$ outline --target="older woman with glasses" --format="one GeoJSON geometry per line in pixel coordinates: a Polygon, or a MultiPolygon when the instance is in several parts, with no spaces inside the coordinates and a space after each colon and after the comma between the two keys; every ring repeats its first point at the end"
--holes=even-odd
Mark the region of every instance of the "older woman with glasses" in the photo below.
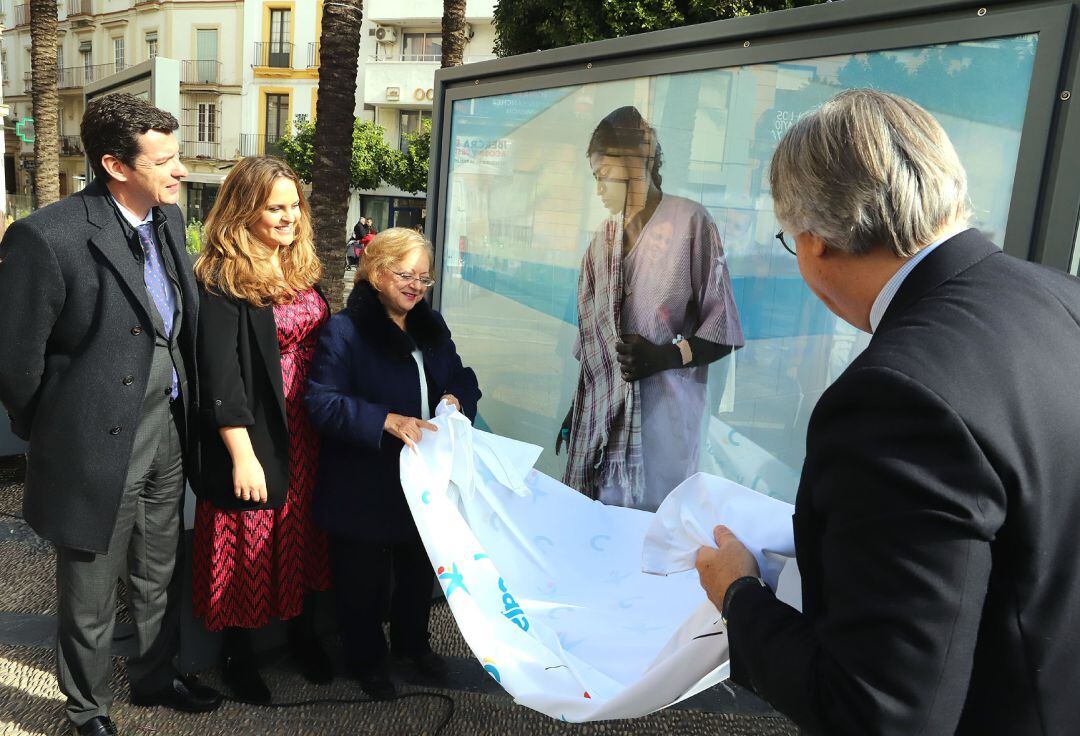
{"type": "Polygon", "coordinates": [[[431,678],[445,675],[445,663],[430,648],[427,626],[434,574],[404,497],[399,477],[399,456],[404,445],[415,446],[424,431],[436,431],[430,420],[439,401],[446,400],[474,420],[480,392],[474,372],[463,366],[444,320],[423,298],[435,281],[431,278],[432,248],[422,235],[410,229],[392,228],[379,233],[366,248],[346,309],[332,317],[322,332],[309,378],[307,408],[323,440],[314,511],[316,522],[329,534],[331,567],[348,665],[369,697],[386,700],[396,694],[389,672],[387,647],[381,624],[390,597],[390,644],[394,655],[411,660],[416,669],[431,678]]]}

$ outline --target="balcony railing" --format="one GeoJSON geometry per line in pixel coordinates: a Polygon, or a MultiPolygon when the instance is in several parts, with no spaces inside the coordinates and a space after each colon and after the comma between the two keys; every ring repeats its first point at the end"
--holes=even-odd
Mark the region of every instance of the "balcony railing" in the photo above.
{"type": "Polygon", "coordinates": [[[276,135],[254,134],[241,134],[240,139],[240,156],[243,157],[264,155],[268,155],[281,157],[283,154],[279,144],[282,136],[276,135]]]}
{"type": "Polygon", "coordinates": [[[114,63],[97,65],[65,67],[58,70],[58,89],[64,89],[78,88],[112,75],[118,70],[114,63]]]}
{"type": "Polygon", "coordinates": [[[188,84],[221,84],[222,63],[215,60],[200,60],[182,60],[181,82],[188,84]]]}
{"type": "Polygon", "coordinates": [[[68,0],[68,4],[67,17],[71,17],[83,15],[92,15],[92,0],[68,0]]]}
{"type": "MultiPolygon", "coordinates": [[[[181,143],[180,149],[182,158],[187,158],[210,159],[219,160],[221,152],[221,145],[219,141],[210,141],[188,140],[184,139],[181,143]]],[[[219,132],[214,130],[214,137],[219,137],[219,132]]]]}
{"type": "Polygon", "coordinates": [[[319,55],[320,51],[320,45],[318,42],[308,43],[308,59],[307,68],[316,68],[320,66],[320,59],[319,55]]]}
{"type": "Polygon", "coordinates": [[[283,68],[291,68],[292,60],[293,44],[279,41],[255,42],[254,66],[260,67],[283,68]]]}
{"type": "MultiPolygon", "coordinates": [[[[368,62],[420,62],[424,63],[431,62],[441,62],[441,54],[418,54],[396,55],[387,56],[384,51],[381,53],[377,53],[368,57],[368,62]]],[[[467,64],[475,62],[491,60],[499,57],[493,54],[464,55],[463,62],[467,64]]]]}
{"type": "Polygon", "coordinates": [[[16,27],[29,24],[30,20],[30,13],[29,4],[14,5],[14,26],[16,27]]]}
{"type": "Polygon", "coordinates": [[[68,135],[59,137],[59,150],[61,155],[66,156],[80,156],[84,155],[83,145],[80,137],[68,135]]]}

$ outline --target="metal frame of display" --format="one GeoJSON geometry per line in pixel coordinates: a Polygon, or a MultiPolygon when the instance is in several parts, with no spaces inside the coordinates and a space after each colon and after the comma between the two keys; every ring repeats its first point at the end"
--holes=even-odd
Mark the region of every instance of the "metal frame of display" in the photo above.
{"type": "MultiPolygon", "coordinates": [[[[1080,0],[1007,2],[987,7],[971,0],[908,0],[904,5],[887,0],[849,0],[602,41],[439,70],[436,74],[432,125],[433,153],[429,176],[427,232],[436,248],[436,276],[442,276],[445,228],[443,217],[452,147],[451,108],[455,101],[558,87],[840,55],[882,51],[1033,33],[1039,34],[1021,137],[1004,242],[1006,253],[1076,273],[1076,249],[1080,204],[1080,112],[1071,112],[1072,94],[1070,86],[1080,75],[1080,43],[1071,32],[1080,8],[1080,0]]],[[[441,305],[441,277],[432,298],[441,305]]]]}

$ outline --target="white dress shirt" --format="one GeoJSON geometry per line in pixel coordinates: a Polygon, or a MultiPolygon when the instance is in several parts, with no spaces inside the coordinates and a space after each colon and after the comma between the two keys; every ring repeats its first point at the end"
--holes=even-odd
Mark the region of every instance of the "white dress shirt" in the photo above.
{"type": "Polygon", "coordinates": [[[117,206],[118,210],[128,223],[134,228],[147,223],[152,223],[153,219],[153,209],[149,209],[145,218],[140,218],[129,209],[122,204],[114,197],[110,193],[110,197],[115,205],[117,206]]]}
{"type": "Polygon", "coordinates": [[[870,320],[871,332],[875,332],[888,307],[898,291],[901,285],[908,275],[923,258],[943,243],[968,228],[967,224],[947,230],[942,236],[907,260],[904,264],[890,279],[881,290],[873,303],[870,314],[870,320]]]}

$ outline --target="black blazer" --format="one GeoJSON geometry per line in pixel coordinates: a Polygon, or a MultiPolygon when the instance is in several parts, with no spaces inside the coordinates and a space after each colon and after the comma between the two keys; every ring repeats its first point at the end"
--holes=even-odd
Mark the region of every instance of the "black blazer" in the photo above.
{"type": "Polygon", "coordinates": [[[1070,734],[1080,729],[1080,629],[1074,619],[1080,608],[1080,561],[1076,540],[1080,524],[1080,398],[1075,385],[1080,365],[1080,282],[1068,275],[1006,256],[974,229],[946,241],[913,269],[889,306],[868,347],[823,395],[812,415],[794,519],[796,550],[802,577],[804,613],[794,611],[760,589],[743,588],[731,599],[729,626],[734,680],[755,690],[810,732],[829,735],[1070,734]]]}
{"type": "Polygon", "coordinates": [[[201,376],[201,423],[200,471],[196,494],[224,511],[281,507],[287,495],[289,475],[288,428],[276,326],[272,304],[258,309],[244,301],[213,293],[199,285],[201,319],[198,332],[198,363],[201,376]],[[235,497],[232,475],[232,461],[218,430],[226,426],[247,426],[254,452],[264,471],[268,497],[265,503],[244,501],[235,497]]]}
{"type": "MultiPolygon", "coordinates": [[[[152,308],[145,285],[141,251],[132,247],[102,180],[95,180],[83,190],[11,224],[0,246],[0,398],[11,419],[14,434],[31,441],[23,507],[27,521],[40,536],[62,547],[105,553],[115,522],[146,392],[155,340],[152,308]]],[[[183,215],[178,207],[171,205],[153,209],[164,257],[174,265],[182,301],[182,325],[177,339],[187,375],[187,390],[182,392],[185,411],[195,412],[198,392],[194,353],[198,298],[185,247],[183,215]]],[[[185,431],[189,462],[195,436],[193,414],[189,414],[185,431]]]]}

